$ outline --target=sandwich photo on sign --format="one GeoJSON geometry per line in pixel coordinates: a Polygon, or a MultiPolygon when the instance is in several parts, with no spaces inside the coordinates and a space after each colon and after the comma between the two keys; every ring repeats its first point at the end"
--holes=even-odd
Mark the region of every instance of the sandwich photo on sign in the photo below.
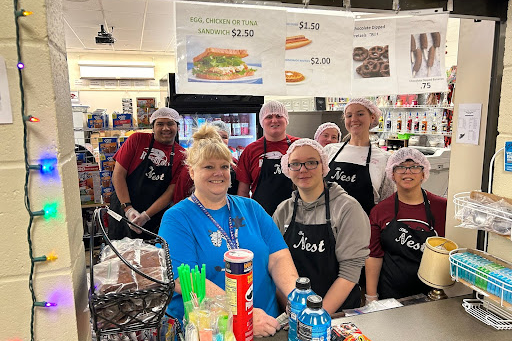
{"type": "Polygon", "coordinates": [[[231,82],[246,82],[261,81],[261,77],[255,77],[259,65],[249,65],[242,59],[249,56],[248,51],[244,49],[229,49],[213,47],[208,47],[201,53],[193,57],[193,63],[189,67],[189,81],[231,82]]]}

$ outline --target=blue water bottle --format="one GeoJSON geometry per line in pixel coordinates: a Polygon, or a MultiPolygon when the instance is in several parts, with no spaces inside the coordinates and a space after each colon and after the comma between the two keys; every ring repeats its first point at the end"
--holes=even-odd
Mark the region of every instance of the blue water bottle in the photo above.
{"type": "Polygon", "coordinates": [[[299,277],[296,281],[296,287],[288,296],[288,300],[286,310],[289,320],[288,341],[297,341],[297,318],[300,313],[306,308],[307,297],[315,294],[311,289],[311,284],[309,278],[305,277],[299,277]]]}
{"type": "Polygon", "coordinates": [[[331,337],[331,317],[322,307],[322,298],[317,295],[312,295],[307,298],[307,306],[298,317],[297,328],[297,338],[301,341],[330,341],[331,337]]]}

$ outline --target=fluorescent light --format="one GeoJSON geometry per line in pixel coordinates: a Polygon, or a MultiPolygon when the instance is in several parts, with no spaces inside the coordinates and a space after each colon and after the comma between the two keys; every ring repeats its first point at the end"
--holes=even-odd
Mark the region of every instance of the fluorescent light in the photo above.
{"type": "Polygon", "coordinates": [[[113,66],[103,65],[80,65],[80,78],[85,79],[155,79],[154,72],[154,66],[150,65],[141,66],[127,66],[117,65],[113,66]]]}

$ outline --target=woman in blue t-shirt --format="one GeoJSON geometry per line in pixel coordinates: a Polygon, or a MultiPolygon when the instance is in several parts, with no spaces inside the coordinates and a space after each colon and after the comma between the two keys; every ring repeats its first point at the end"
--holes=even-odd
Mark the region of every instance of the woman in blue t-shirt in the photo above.
{"type": "MultiPolygon", "coordinates": [[[[230,169],[232,158],[230,151],[222,141],[216,129],[210,125],[203,125],[193,136],[193,145],[188,149],[186,162],[195,187],[194,193],[188,198],[170,208],[163,216],[159,234],[168,242],[173,265],[175,269],[182,264],[188,264],[191,268],[197,265],[206,264],[206,295],[210,297],[224,293],[225,277],[223,255],[229,249],[241,248],[250,250],[254,253],[253,270],[254,304],[253,316],[254,336],[272,336],[280,327],[276,319],[278,312],[276,289],[286,297],[294,288],[298,275],[286,244],[273,220],[255,200],[226,194],[230,183],[230,169]]],[[[183,316],[183,303],[179,286],[177,286],[175,294],[168,308],[168,313],[181,320],[183,316]]]]}

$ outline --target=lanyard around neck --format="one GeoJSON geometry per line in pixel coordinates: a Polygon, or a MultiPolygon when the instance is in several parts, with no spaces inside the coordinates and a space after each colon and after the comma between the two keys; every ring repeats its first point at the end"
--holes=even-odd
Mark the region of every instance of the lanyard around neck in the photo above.
{"type": "Polygon", "coordinates": [[[238,240],[235,235],[235,232],[233,226],[230,207],[230,203],[229,196],[226,196],[227,205],[229,216],[229,220],[228,224],[229,234],[223,229],[194,194],[192,194],[191,199],[201,210],[212,222],[226,239],[228,250],[235,249],[239,249],[239,244],[238,240]]]}

